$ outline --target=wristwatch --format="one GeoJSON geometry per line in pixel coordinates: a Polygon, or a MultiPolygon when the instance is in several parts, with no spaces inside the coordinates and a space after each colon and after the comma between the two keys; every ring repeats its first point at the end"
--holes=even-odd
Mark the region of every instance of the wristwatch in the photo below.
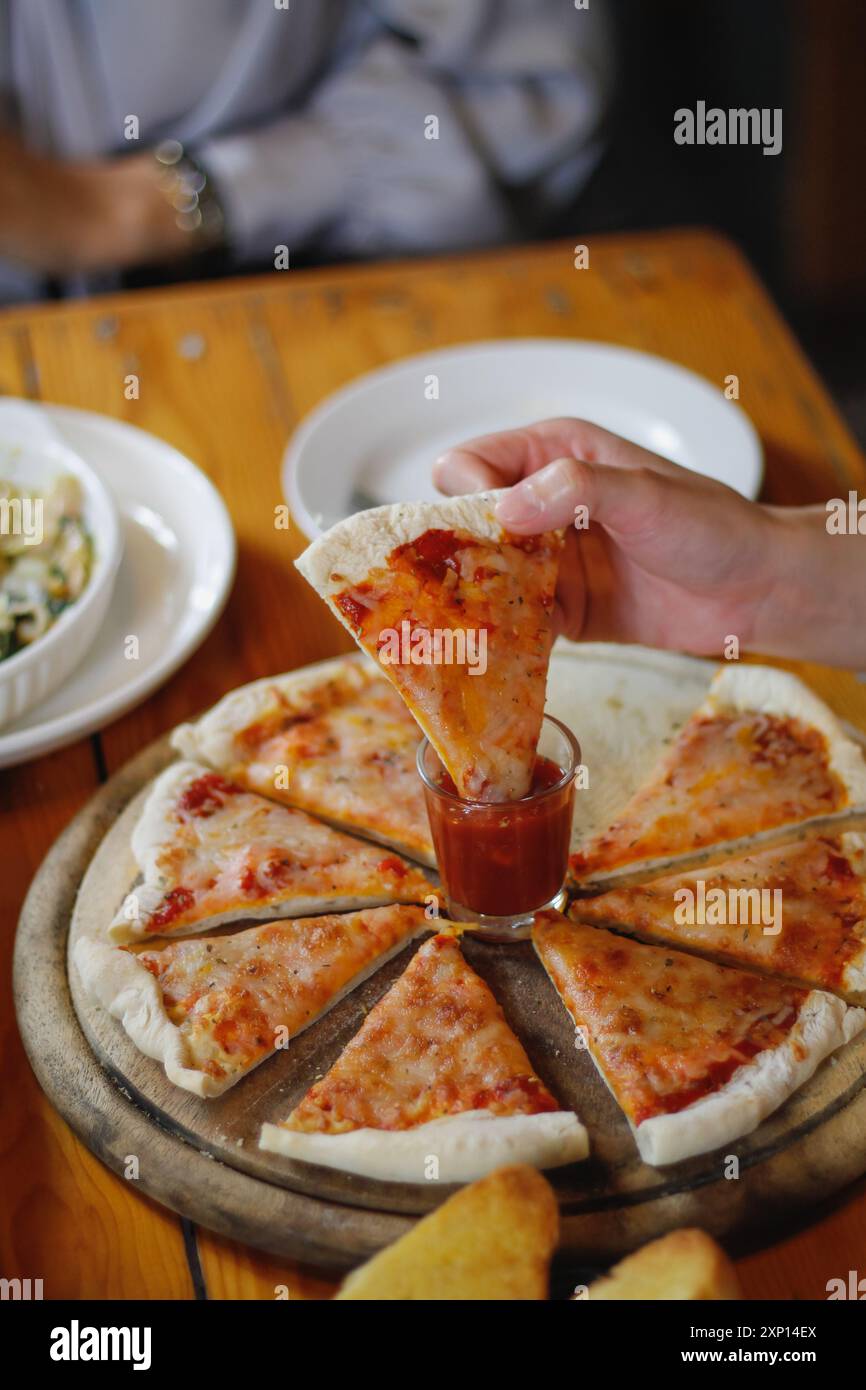
{"type": "Polygon", "coordinates": [[[202,165],[187,152],[180,141],[170,138],[156,145],[152,153],[160,169],[159,187],[174,211],[176,224],[183,231],[188,233],[197,250],[209,249],[224,242],[226,234],[225,216],[217,193],[211,180],[202,165]]]}

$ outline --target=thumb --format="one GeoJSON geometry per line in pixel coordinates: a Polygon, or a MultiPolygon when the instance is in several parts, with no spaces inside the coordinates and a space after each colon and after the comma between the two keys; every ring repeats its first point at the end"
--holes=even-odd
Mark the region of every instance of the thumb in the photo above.
{"type": "Polygon", "coordinates": [[[651,532],[662,518],[672,483],[664,475],[641,467],[617,468],[564,457],[555,460],[522,480],[507,491],[497,506],[496,515],[500,523],[514,533],[531,534],[573,525],[578,506],[586,507],[589,519],[613,533],[651,532]]]}

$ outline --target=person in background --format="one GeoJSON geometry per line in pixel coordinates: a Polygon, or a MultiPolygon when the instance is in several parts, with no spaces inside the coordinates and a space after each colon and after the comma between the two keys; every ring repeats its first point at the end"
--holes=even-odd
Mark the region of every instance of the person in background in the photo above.
{"type": "Polygon", "coordinates": [[[112,288],[125,270],[174,263],[192,275],[217,252],[222,266],[274,265],[278,247],[323,259],[428,252],[488,244],[543,228],[545,217],[571,202],[600,160],[611,51],[600,4],[581,10],[566,0],[265,0],[0,0],[0,301],[38,296],[48,282],[65,294],[112,288]]]}

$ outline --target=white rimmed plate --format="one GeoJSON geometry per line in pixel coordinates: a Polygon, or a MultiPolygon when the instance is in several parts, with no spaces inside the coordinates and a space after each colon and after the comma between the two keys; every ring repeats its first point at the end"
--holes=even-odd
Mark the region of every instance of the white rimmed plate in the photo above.
{"type": "Polygon", "coordinates": [[[172,674],[204,640],[224,606],[235,571],[235,538],[226,507],[213,485],[191,461],[167,443],[131,425],[71,407],[44,406],[45,416],[62,440],[86,460],[110,491],[120,514],[125,550],[104,625],[81,664],[56,692],[0,731],[0,767],[18,764],[50,752],[98,729],[141,701],[172,674]],[[125,653],[136,649],[125,639],[137,637],[139,654],[130,660],[125,653]]]}
{"type": "Polygon", "coordinates": [[[723,481],[747,497],[757,496],[763,471],[762,445],[748,416],[718,386],[676,364],[648,354],[599,342],[539,338],[481,342],[410,357],[362,376],[328,397],[308,415],[288,443],[283,462],[283,489],[300,529],[311,539],[351,512],[382,503],[436,498],[430,475],[432,461],[446,448],[475,435],[561,415],[584,417],[694,470],[723,481]]]}

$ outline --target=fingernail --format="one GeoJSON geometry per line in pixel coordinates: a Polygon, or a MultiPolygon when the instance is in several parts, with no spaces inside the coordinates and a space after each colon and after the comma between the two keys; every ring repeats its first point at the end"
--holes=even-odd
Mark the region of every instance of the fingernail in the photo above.
{"type": "Polygon", "coordinates": [[[466,454],[458,450],[451,450],[444,453],[435,460],[433,468],[433,479],[437,488],[446,494],[457,495],[482,489],[489,485],[483,466],[466,454]]]}
{"type": "Polygon", "coordinates": [[[496,510],[497,519],[506,526],[530,524],[540,518],[543,512],[543,503],[535,491],[534,478],[523,480],[508,491],[498,504],[496,510]]]}

